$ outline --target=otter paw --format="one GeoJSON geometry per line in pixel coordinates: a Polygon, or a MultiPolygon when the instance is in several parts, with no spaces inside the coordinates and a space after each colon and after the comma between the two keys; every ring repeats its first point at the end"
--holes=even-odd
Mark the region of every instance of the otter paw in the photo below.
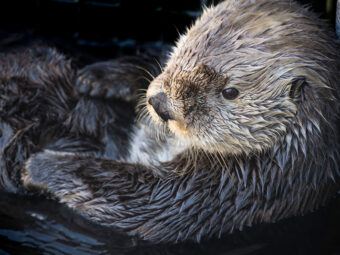
{"type": "Polygon", "coordinates": [[[26,162],[21,172],[21,180],[24,187],[29,190],[37,190],[46,191],[48,187],[49,169],[49,167],[46,167],[45,162],[46,162],[44,153],[39,153],[30,157],[26,162]]]}
{"type": "Polygon", "coordinates": [[[73,193],[83,187],[82,183],[76,173],[79,166],[77,163],[77,159],[74,153],[69,153],[46,150],[45,151],[35,154],[27,160],[21,172],[21,181],[24,188],[29,191],[47,193],[60,200],[61,199],[71,198],[68,195],[73,193]]]}
{"type": "Polygon", "coordinates": [[[106,98],[108,99],[113,98],[129,100],[131,96],[133,96],[134,92],[128,79],[116,66],[109,62],[100,62],[85,67],[79,71],[76,83],[76,87],[79,93],[83,95],[92,97],[97,98],[106,98]]]}
{"type": "Polygon", "coordinates": [[[29,190],[34,191],[47,192],[53,194],[61,188],[59,187],[65,187],[70,182],[74,179],[68,172],[66,168],[62,163],[64,157],[69,157],[66,155],[74,155],[71,153],[61,153],[54,151],[48,150],[44,150],[46,151],[32,155],[25,163],[23,168],[21,172],[21,180],[23,187],[29,190]]]}

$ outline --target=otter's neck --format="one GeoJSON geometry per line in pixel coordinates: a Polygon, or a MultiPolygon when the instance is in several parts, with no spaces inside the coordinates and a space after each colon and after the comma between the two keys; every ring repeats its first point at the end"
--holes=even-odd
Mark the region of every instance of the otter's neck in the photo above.
{"type": "Polygon", "coordinates": [[[158,134],[160,133],[154,129],[157,127],[142,123],[139,123],[134,130],[130,140],[129,151],[129,155],[123,160],[132,163],[136,163],[141,164],[147,166],[158,166],[164,162],[169,162],[176,158],[176,156],[181,154],[188,149],[189,145],[186,141],[180,140],[168,133],[158,134]]]}

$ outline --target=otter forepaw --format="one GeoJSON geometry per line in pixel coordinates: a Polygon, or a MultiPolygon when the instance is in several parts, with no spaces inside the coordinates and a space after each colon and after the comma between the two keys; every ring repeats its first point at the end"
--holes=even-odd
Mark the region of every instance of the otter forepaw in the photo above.
{"type": "Polygon", "coordinates": [[[64,188],[66,189],[72,190],[72,181],[75,178],[72,178],[67,170],[67,167],[65,167],[60,163],[62,155],[58,155],[58,152],[55,152],[46,150],[46,151],[32,155],[26,162],[21,172],[21,181],[24,188],[30,191],[34,191],[45,192],[55,195],[64,188]]]}
{"type": "Polygon", "coordinates": [[[78,92],[83,95],[96,98],[104,98],[109,99],[113,98],[126,100],[129,101],[135,95],[134,86],[135,81],[131,81],[129,75],[124,73],[120,68],[115,62],[100,62],[85,67],[79,71],[77,80],[76,85],[78,92]]]}
{"type": "Polygon", "coordinates": [[[43,191],[47,190],[48,184],[48,179],[50,174],[49,167],[45,166],[46,160],[43,158],[45,157],[44,153],[39,153],[30,157],[26,162],[22,170],[21,175],[21,180],[23,185],[26,189],[30,190],[34,189],[35,190],[39,189],[39,190],[43,191]]]}
{"type": "Polygon", "coordinates": [[[87,161],[83,164],[79,164],[77,155],[71,153],[59,152],[48,150],[34,155],[29,158],[21,172],[21,179],[23,187],[27,190],[36,193],[46,193],[61,202],[71,206],[75,205],[92,198],[92,194],[87,185],[82,181],[81,170],[85,168],[87,161]]]}

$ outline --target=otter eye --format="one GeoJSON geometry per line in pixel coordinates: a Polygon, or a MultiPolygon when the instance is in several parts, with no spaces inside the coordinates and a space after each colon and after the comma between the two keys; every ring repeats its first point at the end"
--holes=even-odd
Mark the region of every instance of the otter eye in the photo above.
{"type": "Polygon", "coordinates": [[[237,98],[239,94],[239,91],[235,88],[227,88],[223,90],[222,93],[223,97],[228,100],[233,100],[237,98]]]}

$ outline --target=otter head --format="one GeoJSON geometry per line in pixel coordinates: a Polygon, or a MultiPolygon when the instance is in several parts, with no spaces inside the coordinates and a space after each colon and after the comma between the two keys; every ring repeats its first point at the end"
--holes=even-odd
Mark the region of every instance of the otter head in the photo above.
{"type": "Polygon", "coordinates": [[[203,149],[213,153],[215,152],[233,154],[248,153],[256,153],[270,147],[282,136],[286,133],[290,121],[297,112],[296,98],[302,97],[303,87],[306,83],[304,79],[298,79],[287,84],[278,83],[279,87],[268,86],[263,88],[255,86],[251,88],[232,83],[227,76],[202,63],[190,70],[182,71],[172,76],[165,72],[152,82],[147,92],[148,109],[154,121],[165,125],[180,139],[185,139],[197,148],[203,149]]]}
{"type": "MultiPolygon", "coordinates": [[[[310,84],[315,87],[328,87],[325,83],[328,72],[322,65],[329,65],[330,61],[322,57],[322,52],[327,56],[331,55],[313,39],[315,27],[305,18],[293,12],[289,13],[285,11],[280,15],[276,13],[266,15],[245,9],[257,7],[250,1],[243,1],[242,16],[236,11],[231,11],[227,0],[217,8],[207,9],[202,16],[186,34],[180,38],[163,72],[151,83],[147,92],[147,108],[155,122],[164,124],[180,139],[186,139],[193,146],[210,152],[235,155],[242,154],[256,154],[267,150],[283,139],[295,123],[300,123],[299,107],[310,113],[310,118],[314,119],[312,106],[318,108],[319,104],[315,102],[307,104],[301,102],[309,92],[310,84]],[[298,33],[294,30],[298,25],[302,27],[298,33]]],[[[275,6],[269,1],[264,1],[269,10],[275,6]]],[[[280,6],[285,10],[287,6],[280,6]]]]}

